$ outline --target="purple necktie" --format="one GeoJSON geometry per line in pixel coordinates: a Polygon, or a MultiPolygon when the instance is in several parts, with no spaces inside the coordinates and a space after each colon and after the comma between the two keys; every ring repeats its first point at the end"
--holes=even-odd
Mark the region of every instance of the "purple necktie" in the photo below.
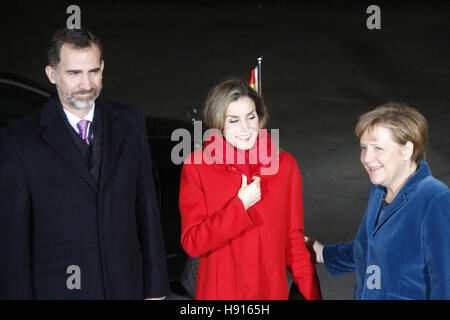
{"type": "Polygon", "coordinates": [[[83,140],[89,145],[90,145],[90,141],[89,141],[87,133],[88,129],[88,126],[90,122],[89,120],[82,120],[77,123],[77,127],[78,127],[80,133],[79,133],[82,139],[83,140]]]}

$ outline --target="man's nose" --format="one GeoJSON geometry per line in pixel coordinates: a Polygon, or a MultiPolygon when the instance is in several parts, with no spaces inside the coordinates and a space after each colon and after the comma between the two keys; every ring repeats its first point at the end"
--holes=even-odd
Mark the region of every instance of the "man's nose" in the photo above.
{"type": "Polygon", "coordinates": [[[91,85],[91,80],[88,73],[86,73],[81,75],[80,84],[80,89],[86,90],[90,90],[92,86],[91,85]]]}

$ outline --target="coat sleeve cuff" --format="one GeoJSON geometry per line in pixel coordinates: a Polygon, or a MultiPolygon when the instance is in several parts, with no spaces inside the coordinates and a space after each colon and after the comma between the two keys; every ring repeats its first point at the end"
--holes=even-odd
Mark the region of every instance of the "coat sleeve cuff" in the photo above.
{"type": "Polygon", "coordinates": [[[353,242],[349,242],[347,243],[340,243],[333,245],[326,245],[323,249],[323,257],[325,266],[328,272],[333,276],[337,276],[343,274],[343,273],[354,272],[353,247],[353,242]]]}

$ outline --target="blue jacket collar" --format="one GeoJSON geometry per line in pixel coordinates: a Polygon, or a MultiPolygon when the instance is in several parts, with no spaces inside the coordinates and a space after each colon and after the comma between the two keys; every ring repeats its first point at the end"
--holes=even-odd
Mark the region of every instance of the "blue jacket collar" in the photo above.
{"type": "MultiPolygon", "coordinates": [[[[414,189],[420,181],[421,181],[432,174],[431,173],[428,163],[426,161],[422,161],[418,164],[418,168],[414,175],[408,180],[399,192],[398,195],[403,194],[407,194],[413,191],[414,189]]],[[[384,192],[386,188],[383,186],[379,185],[375,185],[375,188],[384,192]]],[[[397,196],[396,199],[398,198],[397,196]]]]}
{"type": "Polygon", "coordinates": [[[394,200],[386,209],[386,211],[381,219],[379,219],[378,224],[374,225],[377,216],[382,203],[384,193],[386,188],[380,185],[375,185],[376,191],[373,198],[375,209],[370,223],[370,227],[374,226],[373,227],[373,236],[391,216],[398,212],[401,207],[407,203],[409,194],[413,192],[417,186],[419,182],[431,175],[431,172],[428,165],[426,161],[421,161],[418,166],[416,173],[410,178],[408,180],[398,193],[394,200]]]}

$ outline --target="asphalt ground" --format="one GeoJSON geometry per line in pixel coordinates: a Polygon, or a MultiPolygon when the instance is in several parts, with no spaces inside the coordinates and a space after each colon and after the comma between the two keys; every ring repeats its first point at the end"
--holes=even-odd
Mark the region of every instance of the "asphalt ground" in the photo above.
{"type": "MultiPolygon", "coordinates": [[[[366,26],[368,4],[339,5],[340,1],[326,1],[318,5],[308,1],[297,4],[267,5],[254,3],[244,6],[171,5],[151,4],[141,1],[129,3],[103,1],[98,3],[78,2],[82,15],[82,25],[92,31],[102,40],[105,52],[104,95],[110,99],[136,106],[149,116],[184,119],[186,107],[201,107],[210,87],[225,77],[232,75],[248,77],[259,56],[263,56],[263,93],[271,116],[268,128],[280,129],[280,145],[297,159],[303,178],[304,221],[307,235],[315,237],[325,244],[352,240],[362,219],[368,196],[369,180],[359,161],[359,144],[353,133],[359,115],[383,103],[390,101],[404,102],[424,113],[430,125],[430,137],[427,160],[435,177],[450,185],[450,110],[449,106],[450,94],[450,7],[443,1],[404,2],[397,4],[381,2],[381,30],[369,30],[366,26]]],[[[34,3],[15,1],[3,6],[0,25],[0,70],[17,74],[47,84],[44,72],[48,39],[55,30],[66,25],[66,7],[73,3],[62,1],[34,3]]],[[[350,274],[334,278],[329,275],[322,264],[318,269],[324,299],[352,299],[355,276],[350,274]]],[[[181,299],[186,297],[173,294],[168,299],[181,299]]]]}

